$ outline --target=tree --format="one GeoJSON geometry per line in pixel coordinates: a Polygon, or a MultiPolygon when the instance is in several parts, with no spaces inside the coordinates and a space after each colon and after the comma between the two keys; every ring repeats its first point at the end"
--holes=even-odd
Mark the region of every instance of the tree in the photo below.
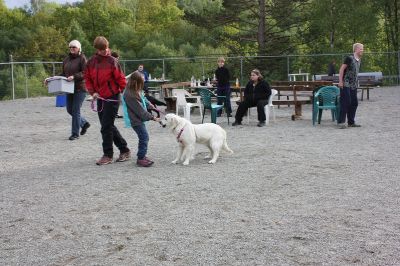
{"type": "Polygon", "coordinates": [[[62,32],[59,31],[51,27],[43,26],[38,28],[36,32],[34,32],[30,40],[28,40],[29,44],[29,47],[24,47],[16,51],[16,56],[21,59],[22,58],[30,60],[38,59],[46,61],[59,61],[63,59],[67,53],[67,48],[68,42],[62,32]]]}

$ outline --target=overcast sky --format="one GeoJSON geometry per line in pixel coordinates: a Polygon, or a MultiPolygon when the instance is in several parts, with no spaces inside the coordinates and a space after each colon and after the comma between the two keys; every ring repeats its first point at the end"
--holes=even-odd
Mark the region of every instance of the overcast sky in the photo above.
{"type": "MultiPolygon", "coordinates": [[[[30,3],[30,0],[4,0],[5,3],[8,8],[22,7],[30,3]]],[[[66,3],[79,2],[79,0],[49,0],[46,2],[51,2],[62,3],[60,4],[66,3]]]]}

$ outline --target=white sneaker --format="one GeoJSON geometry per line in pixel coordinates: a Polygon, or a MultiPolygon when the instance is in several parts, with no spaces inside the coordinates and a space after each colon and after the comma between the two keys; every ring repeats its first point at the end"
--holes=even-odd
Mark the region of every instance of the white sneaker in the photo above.
{"type": "Polygon", "coordinates": [[[341,123],[337,125],[338,127],[338,129],[346,129],[347,127],[345,123],[341,123]]]}

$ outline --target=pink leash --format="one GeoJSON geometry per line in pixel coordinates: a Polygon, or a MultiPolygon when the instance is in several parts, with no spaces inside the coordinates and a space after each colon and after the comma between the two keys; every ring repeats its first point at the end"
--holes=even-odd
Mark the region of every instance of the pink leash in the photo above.
{"type": "MultiPolygon", "coordinates": [[[[95,107],[95,101],[94,99],[91,103],[91,109],[95,112],[102,112],[104,107],[104,103],[102,101],[101,108],[99,111],[98,108],[95,107]]],[[[97,99],[99,99],[103,101],[112,102],[119,102],[119,100],[110,99],[106,99],[101,97],[97,97],[97,99]]]]}

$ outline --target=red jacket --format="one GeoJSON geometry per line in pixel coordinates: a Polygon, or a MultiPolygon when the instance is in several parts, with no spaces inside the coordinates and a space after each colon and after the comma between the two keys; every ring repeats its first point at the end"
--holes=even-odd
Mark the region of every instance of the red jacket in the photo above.
{"type": "Polygon", "coordinates": [[[126,79],[124,74],[119,63],[115,58],[111,56],[109,50],[108,50],[106,55],[101,55],[97,53],[91,57],[87,63],[86,68],[84,75],[86,87],[89,93],[92,95],[96,92],[103,98],[109,98],[112,96],[122,92],[126,85],[126,79]]]}

